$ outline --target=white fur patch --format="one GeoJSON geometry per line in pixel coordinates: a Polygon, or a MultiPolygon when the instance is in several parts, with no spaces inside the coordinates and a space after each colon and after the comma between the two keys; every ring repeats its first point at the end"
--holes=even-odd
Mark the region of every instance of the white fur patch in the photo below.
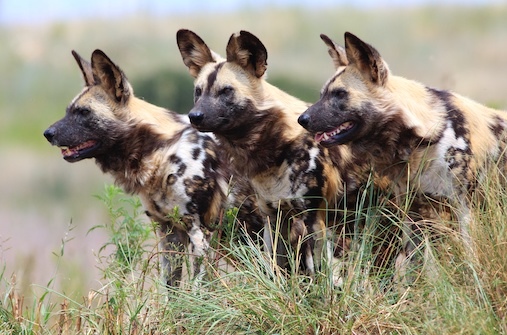
{"type": "Polygon", "coordinates": [[[306,171],[307,172],[309,172],[315,170],[317,166],[316,165],[316,159],[319,154],[320,151],[318,147],[314,147],[309,150],[309,154],[310,158],[309,161],[309,165],[306,171]]]}
{"type": "MultiPolygon", "coordinates": [[[[452,197],[454,195],[456,188],[460,185],[455,185],[456,179],[460,176],[454,176],[449,166],[449,163],[446,159],[446,155],[449,150],[453,148],[461,150],[466,150],[468,146],[464,138],[462,137],[456,137],[456,133],[452,127],[452,123],[448,120],[446,128],[443,133],[442,137],[436,146],[435,157],[431,157],[431,153],[427,158],[432,167],[426,169],[421,175],[419,179],[419,185],[423,192],[438,196],[452,197]]],[[[419,171],[414,171],[411,173],[419,173],[419,171]]],[[[416,169],[418,167],[411,167],[416,169]]]]}

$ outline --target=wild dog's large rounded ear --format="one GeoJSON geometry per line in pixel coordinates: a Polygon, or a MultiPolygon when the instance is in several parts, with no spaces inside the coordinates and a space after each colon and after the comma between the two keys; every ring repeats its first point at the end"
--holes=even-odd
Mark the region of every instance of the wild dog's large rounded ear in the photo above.
{"type": "Polygon", "coordinates": [[[211,62],[217,62],[220,58],[220,56],[212,51],[198,35],[191,31],[186,29],[180,29],[177,33],[177,43],[184,63],[189,69],[190,74],[195,78],[198,76],[203,66],[211,62]]]}
{"type": "Polygon", "coordinates": [[[234,62],[238,64],[246,70],[250,72],[254,75],[259,78],[263,76],[267,69],[267,50],[260,40],[252,34],[246,31],[240,31],[240,34],[233,34],[230,38],[226,49],[227,59],[228,62],[234,62]]]}
{"type": "Polygon", "coordinates": [[[133,91],[125,75],[120,68],[111,61],[103,51],[97,49],[92,54],[92,60],[91,62],[93,74],[97,85],[101,86],[119,103],[126,103],[133,91]]]}
{"type": "Polygon", "coordinates": [[[333,61],[333,63],[336,70],[340,67],[347,66],[348,62],[346,53],[345,48],[337,44],[325,34],[321,34],[320,37],[328,47],[328,52],[333,61]]]}
{"type": "Polygon", "coordinates": [[[95,79],[94,81],[91,63],[83,59],[76,51],[72,50],[72,54],[81,70],[83,77],[86,86],[91,86],[95,84],[95,79]]]}
{"type": "Polygon", "coordinates": [[[367,79],[376,84],[383,85],[387,82],[389,71],[388,67],[376,49],[370,45],[364,42],[354,35],[346,31],[345,36],[345,48],[347,57],[349,64],[357,67],[367,79]]]}

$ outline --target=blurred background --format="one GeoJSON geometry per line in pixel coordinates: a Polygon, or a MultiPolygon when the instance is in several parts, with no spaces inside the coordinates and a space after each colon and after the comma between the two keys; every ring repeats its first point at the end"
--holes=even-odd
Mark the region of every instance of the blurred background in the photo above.
{"type": "Polygon", "coordinates": [[[107,241],[104,231],[89,229],[108,221],[105,205],[93,196],[103,194],[104,185],[113,183],[91,160],[70,164],[62,159],[59,149],[49,145],[41,134],[48,126],[63,116],[67,105],[83,86],[80,72],[71,54],[74,49],[87,59],[95,48],[101,49],[124,70],[139,97],[184,114],[192,107],[192,81],[180,57],[175,38],[178,28],[188,28],[199,34],[212,49],[223,54],[230,34],[242,29],[250,31],[262,40],[268,51],[268,81],[309,102],[318,100],[320,87],[333,74],[333,66],[319,34],[324,33],[343,44],[343,32],[350,31],[377,48],[395,74],[420,81],[430,86],[453,90],[495,108],[507,109],[507,2],[501,1],[456,0],[450,1],[398,0],[394,1],[268,0],[233,1],[176,0],[104,0],[72,1],[0,0],[0,266],[4,279],[16,278],[17,287],[26,295],[51,281],[56,290],[78,297],[99,286],[99,273],[96,268],[97,250],[107,241]]]}

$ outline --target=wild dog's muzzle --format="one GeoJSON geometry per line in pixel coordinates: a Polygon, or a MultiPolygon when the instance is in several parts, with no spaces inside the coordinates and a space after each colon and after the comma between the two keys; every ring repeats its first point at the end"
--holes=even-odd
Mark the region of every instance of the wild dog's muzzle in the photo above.
{"type": "Polygon", "coordinates": [[[308,131],[315,135],[314,140],[324,146],[331,146],[337,144],[341,144],[348,143],[356,137],[363,123],[359,120],[346,119],[338,124],[337,126],[332,126],[332,122],[330,121],[326,124],[322,124],[322,120],[316,120],[321,122],[313,122],[308,112],[313,107],[310,107],[307,111],[299,116],[298,123],[308,131]]]}
{"type": "Polygon", "coordinates": [[[45,130],[43,134],[48,141],[53,145],[58,146],[61,150],[64,159],[69,162],[75,162],[83,159],[88,158],[94,157],[96,150],[100,147],[100,143],[95,140],[91,140],[81,141],[78,144],[62,143],[56,139],[57,135],[57,129],[55,126],[51,126],[45,130]]]}

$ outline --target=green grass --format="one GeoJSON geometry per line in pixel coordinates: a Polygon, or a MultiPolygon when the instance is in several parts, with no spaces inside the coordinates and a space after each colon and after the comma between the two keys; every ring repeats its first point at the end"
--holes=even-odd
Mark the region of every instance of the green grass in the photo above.
{"type": "MultiPolygon", "coordinates": [[[[167,290],[159,280],[157,247],[150,237],[156,226],[143,224],[141,206],[137,198],[124,195],[119,189],[109,186],[100,198],[108,210],[110,222],[93,228],[106,230],[110,238],[99,253],[99,266],[103,275],[101,288],[79,299],[54,290],[50,281],[41,295],[37,296],[32,305],[24,306],[24,298],[17,293],[15,283],[1,273],[0,278],[2,297],[0,308],[0,330],[6,334],[239,334],[507,334],[506,318],[507,274],[507,222],[505,213],[507,194],[493,178],[483,185],[483,205],[473,209],[477,222],[472,231],[478,259],[468,260],[457,232],[442,227],[438,239],[427,239],[425,246],[430,252],[425,265],[415,268],[417,279],[407,287],[393,280],[394,270],[392,263],[380,269],[375,266],[375,259],[380,256],[373,246],[378,243],[379,229],[387,217],[392,225],[399,225],[399,219],[393,217],[389,208],[366,196],[360,201],[361,213],[350,213],[349,219],[364,222],[364,228],[351,236],[354,245],[342,264],[343,283],[337,288],[333,284],[327,268],[310,278],[293,270],[281,270],[251,239],[240,243],[235,236],[234,210],[225,215],[220,241],[215,238],[213,244],[215,254],[206,260],[207,279],[200,281],[197,286],[189,280],[181,287],[167,290]],[[230,265],[224,269],[224,261],[230,265]]],[[[298,257],[292,255],[293,269],[297,268],[298,257]]],[[[58,257],[64,258],[65,240],[58,257]]],[[[435,224],[434,231],[439,230],[440,222],[435,224]]]]}

